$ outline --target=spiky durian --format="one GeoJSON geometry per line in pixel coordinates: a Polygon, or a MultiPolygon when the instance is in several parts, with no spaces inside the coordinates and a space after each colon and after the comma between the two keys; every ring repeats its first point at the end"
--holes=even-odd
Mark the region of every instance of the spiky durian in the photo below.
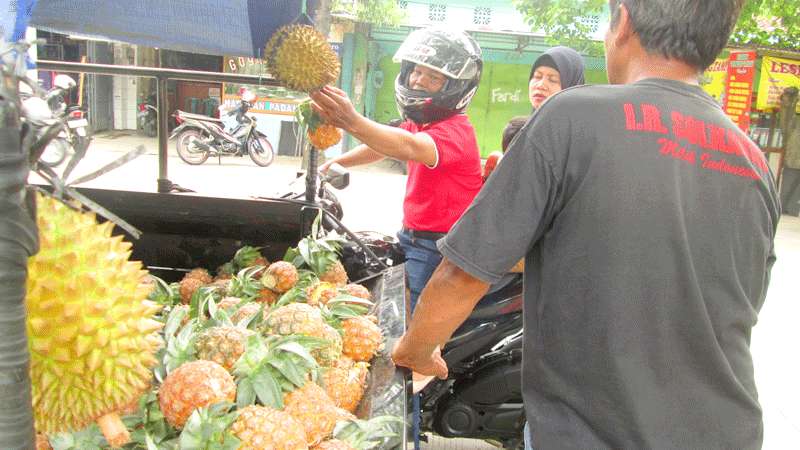
{"type": "Polygon", "coordinates": [[[163,325],[152,318],[162,307],[145,299],[152,287],[141,282],[147,274],[140,262],[129,261],[131,245],[119,236],[111,236],[113,223],[98,224],[93,213],[84,213],[69,207],[54,199],[38,195],[38,223],[41,245],[39,253],[29,259],[27,286],[27,327],[31,357],[31,377],[36,430],[47,433],[81,429],[96,419],[105,432],[114,427],[123,435],[105,437],[114,445],[125,439],[127,432],[115,412],[137,398],[149,388],[152,377],[151,369],[157,362],[154,355],[162,343],[157,332],[163,325]]]}
{"type": "Polygon", "coordinates": [[[323,35],[311,26],[305,25],[288,25],[279,29],[272,35],[265,48],[265,55],[269,72],[290,89],[304,92],[308,92],[333,82],[339,77],[340,63],[337,55],[323,35]]]}

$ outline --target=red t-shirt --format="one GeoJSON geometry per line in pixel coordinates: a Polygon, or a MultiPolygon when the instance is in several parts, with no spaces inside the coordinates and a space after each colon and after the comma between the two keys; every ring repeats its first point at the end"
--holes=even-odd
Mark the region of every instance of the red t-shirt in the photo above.
{"type": "Polygon", "coordinates": [[[436,232],[448,232],[470,204],[482,186],[480,156],[474,129],[465,114],[457,114],[446,119],[426,125],[419,125],[410,121],[403,122],[399,127],[415,134],[423,131],[432,138],[436,146],[437,154],[437,163],[432,167],[413,161],[408,161],[408,175],[404,205],[403,226],[414,230],[436,232]]]}

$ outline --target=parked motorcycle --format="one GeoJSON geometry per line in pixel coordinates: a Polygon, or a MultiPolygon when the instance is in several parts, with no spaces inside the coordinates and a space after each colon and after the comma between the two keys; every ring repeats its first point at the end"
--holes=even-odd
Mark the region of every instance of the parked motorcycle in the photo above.
{"type": "Polygon", "coordinates": [[[28,112],[29,119],[42,124],[53,123],[60,121],[66,122],[66,126],[52,139],[42,153],[38,163],[51,167],[56,167],[64,161],[75,146],[78,139],[87,137],[88,122],[85,112],[79,106],[67,107],[63,97],[70,90],[76,86],[75,81],[67,75],[61,74],[55,77],[53,88],[48,91],[44,99],[34,96],[27,96],[23,101],[23,105],[28,112]]]}
{"type": "Polygon", "coordinates": [[[137,121],[138,127],[147,137],[155,137],[158,133],[157,110],[156,106],[154,106],[156,102],[154,96],[150,95],[145,102],[139,104],[138,106],[137,121]]]}
{"type": "Polygon", "coordinates": [[[211,156],[236,156],[241,157],[247,154],[258,165],[264,167],[269,166],[274,160],[274,151],[271,144],[265,135],[256,130],[256,119],[246,115],[256,97],[251,91],[245,91],[238,106],[225,115],[230,116],[235,116],[235,125],[230,131],[226,130],[222,120],[202,115],[189,113],[178,110],[174,116],[179,125],[171,134],[170,139],[177,138],[176,147],[179,157],[188,164],[197,165],[204,163],[211,156]]]}

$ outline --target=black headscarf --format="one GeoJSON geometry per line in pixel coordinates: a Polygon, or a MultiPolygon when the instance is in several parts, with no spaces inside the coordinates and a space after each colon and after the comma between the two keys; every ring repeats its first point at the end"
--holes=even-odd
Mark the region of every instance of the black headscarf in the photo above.
{"type": "Polygon", "coordinates": [[[562,46],[558,46],[549,49],[536,60],[531,69],[529,77],[529,82],[533,76],[536,69],[541,66],[551,67],[558,71],[560,77],[562,90],[575,86],[581,85],[585,83],[584,76],[584,64],[583,59],[578,52],[570,48],[562,46]]]}

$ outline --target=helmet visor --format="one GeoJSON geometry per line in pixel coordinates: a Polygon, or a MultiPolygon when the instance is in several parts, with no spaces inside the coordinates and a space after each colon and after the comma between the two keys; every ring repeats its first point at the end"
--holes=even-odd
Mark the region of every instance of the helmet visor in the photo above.
{"type": "Polygon", "coordinates": [[[411,33],[392,58],[396,62],[407,61],[424,66],[441,73],[452,79],[470,79],[477,73],[478,67],[473,56],[464,49],[475,46],[464,33],[450,32],[442,29],[433,34],[427,30],[418,30],[411,33]]]}

